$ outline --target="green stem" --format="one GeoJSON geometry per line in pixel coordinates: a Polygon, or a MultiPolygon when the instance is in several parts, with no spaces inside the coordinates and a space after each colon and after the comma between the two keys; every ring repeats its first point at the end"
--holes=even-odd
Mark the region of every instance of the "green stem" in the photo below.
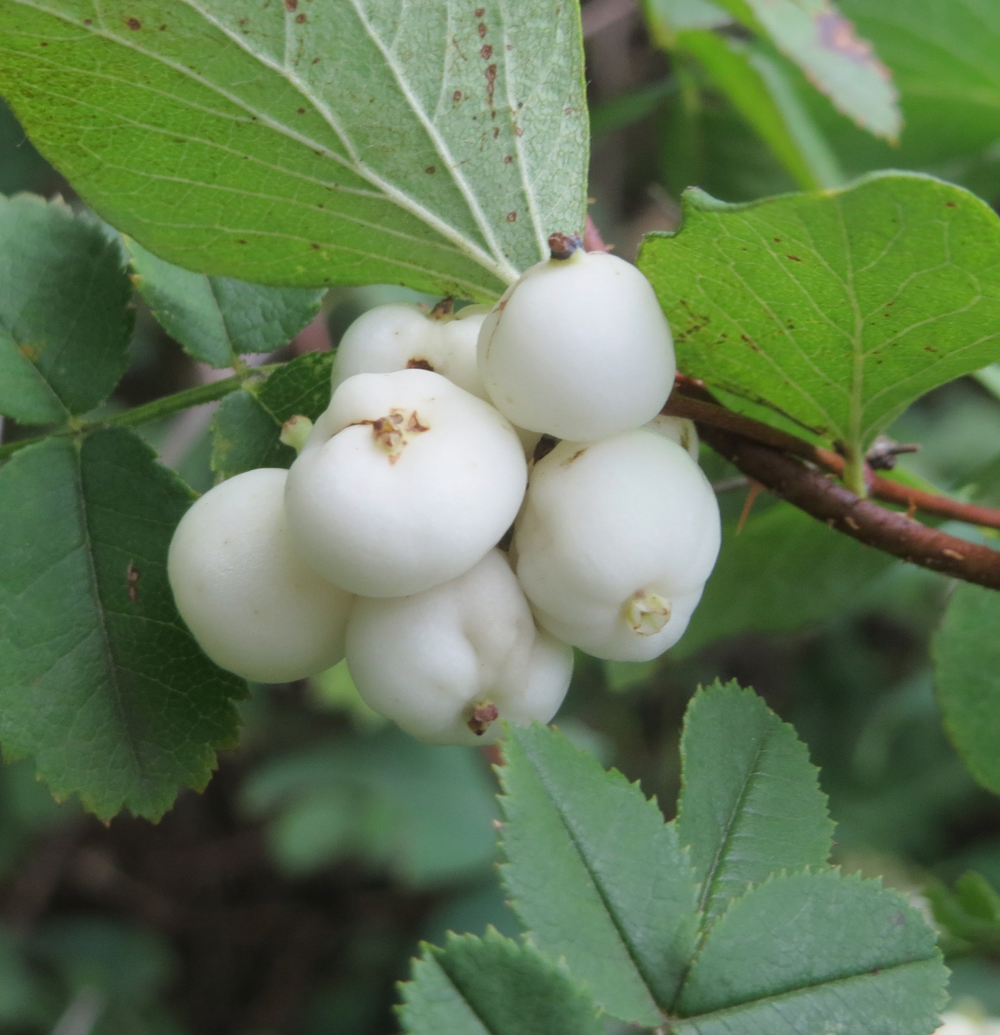
{"type": "Polygon", "coordinates": [[[243,386],[246,382],[254,380],[273,371],[277,365],[270,365],[246,370],[230,377],[187,389],[111,416],[59,427],[45,434],[0,445],[0,461],[22,449],[52,437],[64,437],[113,426],[136,426],[149,423],[188,408],[218,400],[243,386]]]}
{"type": "Polygon", "coordinates": [[[844,469],[842,479],[845,485],[860,498],[865,498],[868,494],[868,487],[865,475],[865,456],[853,447],[848,447],[845,457],[844,469]]]}

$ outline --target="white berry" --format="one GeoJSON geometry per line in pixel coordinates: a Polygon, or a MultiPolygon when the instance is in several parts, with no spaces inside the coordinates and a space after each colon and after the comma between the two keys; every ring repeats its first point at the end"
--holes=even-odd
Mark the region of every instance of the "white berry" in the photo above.
{"type": "Polygon", "coordinates": [[[205,653],[222,667],[248,679],[261,682],[285,682],[313,675],[339,662],[344,657],[344,631],[353,596],[318,576],[293,550],[287,534],[283,502],[287,471],[262,467],[236,476],[206,492],[184,515],[174,535],[168,555],[168,576],[179,612],[205,653]]]}
{"type": "Polygon", "coordinates": [[[334,390],[349,377],[359,373],[387,373],[412,367],[433,370],[467,391],[488,401],[477,366],[476,348],[478,335],[488,310],[485,306],[468,306],[454,314],[449,307],[442,305],[429,312],[416,305],[394,303],[372,308],[352,323],[343,336],[337,350],[332,373],[332,386],[334,390]]]}
{"type": "Polygon", "coordinates": [[[502,551],[492,550],[473,568],[452,581],[420,594],[394,599],[359,598],[348,621],[347,662],[356,686],[366,703],[416,737],[433,743],[468,744],[492,742],[499,732],[501,718],[519,724],[549,721],[558,709],[569,685],[573,661],[571,648],[536,628],[529,607],[502,551]]]}
{"type": "Polygon", "coordinates": [[[493,404],[516,426],[570,440],[596,440],[642,425],[657,414],[670,394],[676,370],[671,334],[651,285],[636,267],[610,254],[577,249],[567,258],[544,261],[530,268],[510,287],[485,320],[478,340],[479,369],[493,404]]]}
{"type": "Polygon", "coordinates": [[[392,597],[421,592],[466,572],[503,536],[517,514],[526,484],[526,464],[520,441],[510,424],[494,408],[435,373],[416,368],[384,374],[357,374],[341,384],[291,469],[286,492],[289,527],[296,547],[323,576],[351,591],[365,596],[392,597]]]}
{"type": "Polygon", "coordinates": [[[683,633],[717,557],[720,543],[720,519],[715,494],[703,473],[682,445],[651,431],[639,429],[596,442],[561,442],[534,467],[514,540],[518,576],[541,624],[556,636],[598,657],[623,661],[649,660],[675,644],[683,633]]]}

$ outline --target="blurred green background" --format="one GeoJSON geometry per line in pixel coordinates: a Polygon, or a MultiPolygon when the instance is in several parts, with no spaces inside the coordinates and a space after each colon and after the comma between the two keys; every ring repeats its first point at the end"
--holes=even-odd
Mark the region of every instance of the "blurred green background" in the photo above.
{"type": "MultiPolygon", "coordinates": [[[[0,1030],[7,1035],[386,1035],[396,1031],[393,991],[421,937],[437,941],[447,929],[480,933],[488,922],[516,935],[495,876],[496,783],[485,751],[421,746],[384,724],[360,703],[343,667],[306,684],[256,688],[244,707],[244,747],[226,756],[205,794],[184,793],[159,826],[121,816],[104,827],[71,802],[57,806],[24,762],[0,770],[0,1030]]],[[[702,463],[717,487],[726,522],[723,554],[691,629],[671,654],[648,665],[610,664],[579,656],[575,683],[557,723],[575,740],[655,794],[669,816],[678,791],[678,726],[694,686],[717,676],[753,686],[807,741],[838,824],[836,860],[935,904],[957,1001],[1000,1014],[1000,801],[973,784],[942,730],[927,648],[951,590],[948,580],[868,550],[761,493],[738,532],[749,489],[738,473],[704,450],[702,463]]],[[[704,0],[593,0],[583,5],[594,132],[593,214],[617,253],[631,258],[644,232],[676,226],[679,190],[693,183],[728,201],[745,200],[890,167],[926,170],[968,187],[993,206],[1000,200],[1000,10],[973,0],[841,0],[840,7],[893,73],[906,123],[896,146],[877,140],[840,113],[769,40],[736,26],[704,0]],[[721,45],[761,75],[803,149],[804,165],[779,152],[736,86],[705,59],[705,47],[721,45]]],[[[922,448],[900,462],[913,476],[968,499],[988,499],[1000,459],[1000,375],[990,370],[935,391],[902,416],[890,436],[922,448]]],[[[208,377],[167,338],[138,300],[132,364],[113,405],[138,405],[208,377]]],[[[168,462],[201,491],[211,485],[207,408],[143,429],[168,462]]],[[[0,191],[74,194],[31,146],[11,113],[0,105],[0,191]]],[[[334,344],[350,321],[371,306],[413,295],[391,287],[331,291],[320,319],[274,359],[334,344]]]]}

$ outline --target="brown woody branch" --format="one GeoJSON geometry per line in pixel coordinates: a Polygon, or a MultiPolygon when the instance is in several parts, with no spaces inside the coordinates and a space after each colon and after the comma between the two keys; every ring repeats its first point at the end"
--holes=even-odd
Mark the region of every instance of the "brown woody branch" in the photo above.
{"type": "Polygon", "coordinates": [[[664,412],[696,421],[701,439],[745,474],[780,497],[841,532],[902,559],[948,575],[991,588],[1000,589],[1000,552],[965,541],[922,524],[909,516],[916,509],[978,525],[1000,529],[1000,511],[956,501],[881,478],[869,469],[866,474],[871,496],[908,508],[903,514],[860,497],[830,477],[842,475],[845,461],[836,453],[726,409],[718,404],[700,383],[681,376],[664,412]]]}

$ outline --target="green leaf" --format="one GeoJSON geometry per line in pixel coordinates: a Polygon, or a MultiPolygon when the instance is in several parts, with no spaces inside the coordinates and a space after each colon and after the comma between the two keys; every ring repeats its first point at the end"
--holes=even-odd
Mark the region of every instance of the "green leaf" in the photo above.
{"type": "Polygon", "coordinates": [[[77,217],[63,204],[24,194],[7,199],[0,194],[0,412],[26,424],[58,423],[94,408],[108,396],[126,369],[132,317],[126,308],[131,292],[119,252],[97,224],[77,217]]]}
{"type": "Polygon", "coordinates": [[[424,956],[413,964],[413,980],[401,985],[404,1003],[398,1010],[409,1035],[603,1035],[593,1004],[568,975],[529,944],[519,944],[489,929],[484,939],[469,935],[449,935],[444,949],[423,945],[424,956]]]}
{"type": "Polygon", "coordinates": [[[816,87],[829,96],[836,108],[876,135],[893,141],[899,136],[902,120],[890,71],[878,60],[869,42],[858,37],[853,26],[830,0],[718,0],[718,4],[749,27],[768,36],[778,49],[798,65],[816,87]]]}
{"type": "Polygon", "coordinates": [[[763,53],[735,40],[729,40],[709,31],[690,30],[677,34],[676,45],[694,56],[708,73],[713,84],[724,94],[764,141],[800,187],[808,189],[838,185],[843,179],[834,156],[816,128],[777,64],[763,53]]]}
{"type": "Polygon", "coordinates": [[[508,763],[499,770],[505,795],[501,800],[505,818],[501,843],[508,861],[502,868],[503,881],[517,914],[531,933],[532,942],[552,956],[565,958],[573,975],[585,983],[596,1001],[612,1015],[631,1022],[656,1025],[661,1021],[660,1009],[671,1004],[694,947],[697,934],[695,877],[673,825],[666,825],[655,801],[649,801],[617,771],[606,772],[592,756],[574,747],[562,734],[538,725],[510,728],[503,752],[508,763]]]}
{"type": "Polygon", "coordinates": [[[833,828],[817,778],[817,772],[791,726],[781,721],[752,690],[716,683],[696,694],[687,710],[681,744],[683,779],[677,822],[680,843],[688,846],[701,889],[699,908],[704,910],[703,928],[713,922],[726,907],[728,901],[779,870],[824,865],[830,851],[833,828]]]}
{"type": "Polygon", "coordinates": [[[7,760],[33,755],[38,772],[58,799],[77,793],[86,807],[105,820],[123,808],[156,820],[170,807],[180,787],[204,788],[215,765],[215,749],[235,746],[238,720],[231,699],[243,695],[244,683],[218,669],[205,658],[177,615],[166,577],[166,554],[173,530],[193,496],[136,435],[123,429],[107,429],[78,442],[56,438],[22,450],[0,470],[0,735],[7,760]]]}
{"type": "Polygon", "coordinates": [[[488,301],[528,265],[547,257],[547,235],[581,229],[585,218],[588,147],[578,3],[553,5],[546,0],[408,5],[217,0],[165,5],[146,0],[53,0],[42,9],[31,0],[8,0],[0,6],[0,88],[37,145],[105,219],[169,261],[201,272],[287,286],[397,282],[431,292],[488,301]]]}
{"type": "Polygon", "coordinates": [[[808,626],[851,607],[861,590],[895,563],[893,557],[832,531],[790,504],[779,503],[757,516],[751,517],[737,535],[735,521],[724,524],[722,550],[699,605],[681,642],[671,651],[674,658],[690,654],[707,644],[747,631],[771,633],[808,626]]]}
{"type": "Polygon", "coordinates": [[[936,948],[934,931],[900,893],[883,889],[878,881],[865,881],[830,871],[777,876],[734,903],[713,927],[692,966],[677,1006],[683,1019],[672,1024],[675,1035],[772,1035],[776,1032],[827,1033],[842,1035],[930,1035],[939,1025],[938,1013],[946,1001],[947,971],[936,948]]]}
{"type": "Polygon", "coordinates": [[[687,374],[787,415],[826,438],[843,442],[852,461],[859,465],[865,446],[916,398],[940,384],[989,364],[1000,356],[1000,221],[989,207],[967,191],[922,175],[893,173],[869,176],[842,190],[784,196],[744,205],[725,205],[695,190],[686,193],[681,231],[648,237],[639,258],[674,328],[679,365],[687,374]]]}
{"type": "Polygon", "coordinates": [[[290,467],[296,456],[294,449],[279,442],[283,424],[293,416],[303,415],[315,420],[330,404],[333,352],[307,353],[284,364],[259,383],[233,393],[223,400],[213,420],[212,471],[225,478],[259,467],[290,467]]]}
{"type": "Polygon", "coordinates": [[[900,90],[905,126],[897,149],[860,132],[850,121],[815,107],[839,153],[855,173],[882,167],[923,168],[970,187],[989,201],[1000,191],[1000,163],[992,148],[1000,133],[1000,9],[994,4],[971,0],[839,0],[844,14],[854,21],[862,35],[872,40],[900,90]]]}
{"type": "Polygon", "coordinates": [[[132,280],[161,325],[192,356],[217,368],[234,367],[240,354],[270,352],[285,345],[318,313],[324,290],[288,289],[264,287],[225,277],[211,277],[191,272],[166,262],[146,250],[134,240],[124,238],[134,272],[132,280]]]}
{"type": "Polygon", "coordinates": [[[936,669],[937,694],[948,733],[972,776],[985,787],[1000,795],[1000,638],[996,635],[1000,624],[1000,593],[967,582],[958,582],[945,615],[944,622],[932,641],[932,654],[936,669]]]}

